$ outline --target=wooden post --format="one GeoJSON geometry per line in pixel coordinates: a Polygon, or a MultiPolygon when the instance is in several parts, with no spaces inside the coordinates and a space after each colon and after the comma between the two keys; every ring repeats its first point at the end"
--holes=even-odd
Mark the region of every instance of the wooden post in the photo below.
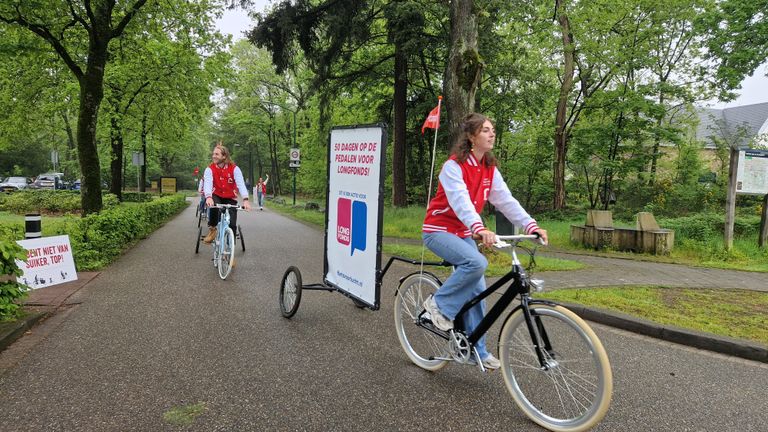
{"type": "Polygon", "coordinates": [[[724,242],[726,250],[732,249],[733,245],[735,213],[736,194],[737,172],[739,156],[739,151],[737,147],[731,146],[730,150],[729,173],[729,177],[726,204],[725,224],[724,233],[724,242]]]}
{"type": "Polygon", "coordinates": [[[758,239],[758,244],[760,248],[764,248],[768,247],[768,194],[766,194],[763,199],[761,217],[760,229],[758,239]]]}

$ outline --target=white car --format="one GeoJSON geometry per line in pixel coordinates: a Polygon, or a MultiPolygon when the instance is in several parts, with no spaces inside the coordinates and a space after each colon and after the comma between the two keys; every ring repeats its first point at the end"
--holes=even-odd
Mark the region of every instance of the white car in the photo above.
{"type": "Polygon", "coordinates": [[[29,183],[31,183],[28,178],[22,177],[15,177],[13,176],[8,178],[0,184],[0,192],[12,192],[24,189],[26,189],[29,183]]]}

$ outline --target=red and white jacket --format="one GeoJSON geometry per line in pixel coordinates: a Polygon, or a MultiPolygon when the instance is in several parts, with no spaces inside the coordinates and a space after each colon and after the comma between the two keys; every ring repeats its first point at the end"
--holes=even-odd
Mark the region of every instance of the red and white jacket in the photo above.
{"type": "Polygon", "coordinates": [[[248,198],[249,194],[244,182],[242,172],[234,163],[224,165],[221,169],[214,162],[204,171],[203,182],[203,193],[206,198],[210,197],[214,194],[222,198],[233,199],[237,199],[237,191],[244,199],[248,198]]]}
{"type": "Polygon", "coordinates": [[[479,214],[487,200],[498,209],[515,225],[523,227],[527,235],[539,228],[535,220],[529,215],[512,195],[498,170],[493,166],[487,167],[481,160],[479,164],[471,152],[466,161],[460,164],[454,155],[445,162],[439,175],[438,190],[428,207],[422,230],[426,233],[435,232],[448,232],[464,238],[486,229],[479,214]]]}

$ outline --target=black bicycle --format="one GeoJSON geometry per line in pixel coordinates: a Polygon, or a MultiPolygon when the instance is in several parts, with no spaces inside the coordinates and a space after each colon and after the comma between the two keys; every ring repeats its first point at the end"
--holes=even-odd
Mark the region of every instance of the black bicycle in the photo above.
{"type": "MultiPolygon", "coordinates": [[[[512,269],[483,292],[465,304],[454,321],[454,329],[446,332],[435,328],[423,306],[424,301],[442,285],[438,277],[428,272],[415,272],[401,279],[396,295],[394,317],[398,338],[409,359],[421,368],[432,371],[438,370],[451,361],[461,364],[474,365],[485,371],[475,347],[476,343],[502,315],[509,305],[518,297],[520,302],[506,317],[501,329],[498,344],[502,373],[507,389],[523,412],[536,423],[553,431],[570,432],[581,431],[591,428],[604,417],[610,404],[613,384],[609,360],[603,345],[588,324],[567,308],[550,301],[531,299],[530,290],[543,290],[543,281],[529,278],[517,257],[516,248],[522,240],[537,240],[537,235],[516,235],[512,236],[497,236],[500,242],[495,246],[509,248],[512,256],[512,269]],[[462,317],[464,313],[507,283],[508,287],[472,333],[466,332],[462,317]]],[[[536,249],[526,249],[533,264],[536,249]]],[[[450,267],[451,263],[424,263],[450,267]]]]}

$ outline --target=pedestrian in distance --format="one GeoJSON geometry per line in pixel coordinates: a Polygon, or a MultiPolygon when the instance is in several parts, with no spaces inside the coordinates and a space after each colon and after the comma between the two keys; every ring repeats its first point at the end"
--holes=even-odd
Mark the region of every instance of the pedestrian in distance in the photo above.
{"type": "Polygon", "coordinates": [[[269,174],[266,175],[266,180],[263,180],[260,176],[256,186],[255,190],[257,197],[257,201],[260,210],[263,210],[263,206],[264,198],[266,194],[266,186],[269,180],[269,174]]]}
{"type": "MultiPolygon", "coordinates": [[[[480,253],[473,237],[489,247],[496,242],[496,234],[484,226],[480,213],[486,202],[490,202],[513,223],[524,228],[526,234],[538,233],[543,241],[547,241],[547,234],[514,198],[496,166],[496,159],[491,153],[495,139],[494,126],[488,118],[478,113],[473,113],[465,117],[461,125],[461,133],[440,173],[437,193],[429,203],[422,230],[424,245],[437,255],[455,266],[455,270],[435,293],[424,301],[424,306],[436,328],[445,331],[453,330],[453,321],[465,303],[486,289],[484,274],[488,264],[486,258],[480,253]]],[[[486,314],[484,299],[464,314],[466,330],[471,333],[486,314]]],[[[500,361],[489,353],[484,336],[475,344],[483,366],[488,369],[500,368],[500,361]]]]}
{"type": "MultiPolygon", "coordinates": [[[[203,178],[203,191],[206,201],[206,206],[210,207],[216,204],[225,204],[238,205],[237,199],[238,193],[242,198],[242,205],[246,211],[250,211],[249,194],[244,182],[242,172],[231,159],[229,150],[219,142],[214,148],[212,154],[212,162],[205,170],[203,178]]],[[[208,223],[209,231],[204,240],[209,245],[216,237],[220,214],[219,209],[210,209],[208,223]]],[[[233,211],[230,215],[230,227],[233,231],[237,233],[237,212],[233,211]]]]}

